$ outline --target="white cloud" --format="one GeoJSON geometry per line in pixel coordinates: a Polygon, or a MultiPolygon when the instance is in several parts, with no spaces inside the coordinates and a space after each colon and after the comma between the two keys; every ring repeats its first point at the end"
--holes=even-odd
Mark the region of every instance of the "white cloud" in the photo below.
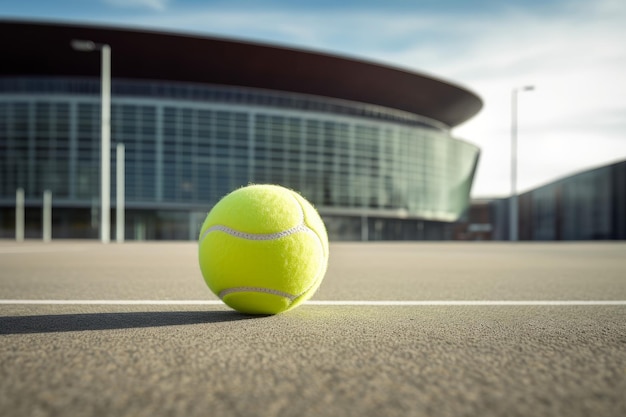
{"type": "Polygon", "coordinates": [[[107,4],[115,7],[126,8],[140,8],[158,11],[164,11],[167,7],[169,0],[103,0],[107,4]]]}
{"type": "Polygon", "coordinates": [[[527,190],[573,172],[626,158],[626,76],[626,50],[622,47],[626,42],[626,7],[621,3],[606,1],[569,6],[567,12],[547,16],[511,13],[492,20],[485,17],[450,25],[456,39],[463,39],[463,51],[445,54],[445,42],[425,48],[420,43],[406,50],[392,53],[378,53],[379,57],[390,62],[400,62],[415,68],[427,68],[429,72],[466,84],[484,99],[485,107],[479,115],[455,130],[455,134],[479,145],[483,151],[473,191],[474,196],[507,195],[510,191],[510,94],[513,87],[534,83],[537,90],[519,95],[519,189],[527,190]]]}

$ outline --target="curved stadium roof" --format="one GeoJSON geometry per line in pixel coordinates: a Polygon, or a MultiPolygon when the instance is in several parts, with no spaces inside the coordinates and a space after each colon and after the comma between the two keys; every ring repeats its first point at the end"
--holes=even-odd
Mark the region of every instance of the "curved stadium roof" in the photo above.
{"type": "Polygon", "coordinates": [[[1,56],[0,75],[11,76],[99,76],[99,55],[79,53],[70,47],[71,39],[86,39],[112,46],[112,78],[163,80],[215,84],[259,88],[323,96],[378,105],[410,112],[431,118],[453,127],[474,116],[482,107],[482,100],[472,92],[452,84],[416,73],[378,64],[333,55],[254,43],[207,37],[83,25],[0,21],[1,56]]]}

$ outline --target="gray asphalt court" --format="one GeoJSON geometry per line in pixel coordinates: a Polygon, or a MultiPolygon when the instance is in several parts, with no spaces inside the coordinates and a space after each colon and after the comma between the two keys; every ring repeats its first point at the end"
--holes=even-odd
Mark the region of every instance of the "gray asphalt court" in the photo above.
{"type": "Polygon", "coordinates": [[[329,272],[312,301],[284,314],[266,317],[242,315],[226,307],[207,289],[198,268],[195,242],[104,244],[80,241],[24,242],[0,241],[0,416],[22,416],[626,416],[626,243],[332,243],[329,272]]]}

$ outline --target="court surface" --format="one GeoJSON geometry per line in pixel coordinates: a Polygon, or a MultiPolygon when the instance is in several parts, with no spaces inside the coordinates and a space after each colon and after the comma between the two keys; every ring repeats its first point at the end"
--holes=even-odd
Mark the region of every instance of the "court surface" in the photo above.
{"type": "Polygon", "coordinates": [[[268,317],[246,316],[227,309],[211,294],[200,276],[195,243],[127,243],[121,245],[74,241],[49,243],[0,241],[0,413],[4,416],[505,416],[626,416],[626,243],[331,243],[331,262],[326,278],[312,301],[286,314],[268,317]]]}

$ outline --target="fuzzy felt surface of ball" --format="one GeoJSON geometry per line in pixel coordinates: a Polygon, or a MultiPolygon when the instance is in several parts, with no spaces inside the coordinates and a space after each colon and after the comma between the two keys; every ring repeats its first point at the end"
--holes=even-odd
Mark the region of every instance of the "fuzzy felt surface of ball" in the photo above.
{"type": "Polygon", "coordinates": [[[278,185],[260,184],[240,188],[223,197],[208,214],[201,228],[199,239],[199,264],[204,279],[210,289],[229,306],[243,313],[269,315],[283,312],[292,309],[311,297],[320,285],[326,272],[329,254],[328,238],[325,225],[314,207],[297,192],[278,185]]]}

